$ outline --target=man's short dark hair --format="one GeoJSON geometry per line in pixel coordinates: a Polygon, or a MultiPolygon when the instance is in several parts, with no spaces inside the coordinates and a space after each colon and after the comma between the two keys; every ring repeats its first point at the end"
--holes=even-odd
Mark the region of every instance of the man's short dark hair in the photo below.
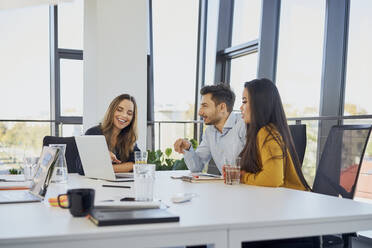
{"type": "Polygon", "coordinates": [[[205,86],[200,90],[200,94],[203,96],[210,93],[212,95],[211,99],[212,99],[216,106],[222,103],[225,103],[227,107],[228,112],[230,113],[232,112],[235,100],[235,95],[228,84],[222,83],[220,83],[216,85],[211,85],[205,86]]]}

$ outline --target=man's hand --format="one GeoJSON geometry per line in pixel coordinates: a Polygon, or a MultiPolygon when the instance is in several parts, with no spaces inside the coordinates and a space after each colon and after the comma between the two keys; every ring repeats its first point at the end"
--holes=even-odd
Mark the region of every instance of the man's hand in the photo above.
{"type": "Polygon", "coordinates": [[[178,139],[174,144],[174,150],[179,153],[184,154],[184,150],[189,150],[191,145],[191,144],[188,140],[184,139],[178,139]]]}
{"type": "Polygon", "coordinates": [[[117,159],[116,155],[110,151],[110,155],[112,162],[112,163],[116,164],[120,164],[121,162],[121,161],[117,159]]]}

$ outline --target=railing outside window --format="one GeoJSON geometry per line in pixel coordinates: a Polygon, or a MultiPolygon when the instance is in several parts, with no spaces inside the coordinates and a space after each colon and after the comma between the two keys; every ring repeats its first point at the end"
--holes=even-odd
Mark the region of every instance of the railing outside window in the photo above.
{"type": "Polygon", "coordinates": [[[60,136],[73,136],[82,134],[82,125],[78,123],[64,124],[66,123],[58,123],[54,120],[0,120],[0,174],[8,173],[9,169],[21,169],[25,157],[39,157],[44,136],[48,135],[52,135],[51,126],[56,124],[60,132],[59,131],[60,136]]]}

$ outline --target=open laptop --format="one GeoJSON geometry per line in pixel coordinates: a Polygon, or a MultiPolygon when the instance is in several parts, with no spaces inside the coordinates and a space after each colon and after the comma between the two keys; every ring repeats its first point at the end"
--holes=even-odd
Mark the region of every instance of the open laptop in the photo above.
{"type": "Polygon", "coordinates": [[[46,194],[47,188],[50,182],[58,155],[59,150],[53,147],[44,146],[40,157],[38,162],[37,169],[29,190],[0,190],[0,204],[9,203],[18,203],[35,202],[39,202],[43,201],[46,194]]]}
{"type": "Polygon", "coordinates": [[[133,173],[116,173],[114,172],[108,148],[104,135],[89,135],[87,136],[75,136],[75,139],[84,171],[85,175],[86,176],[91,178],[102,179],[109,181],[118,182],[126,182],[133,181],[133,173]]]}

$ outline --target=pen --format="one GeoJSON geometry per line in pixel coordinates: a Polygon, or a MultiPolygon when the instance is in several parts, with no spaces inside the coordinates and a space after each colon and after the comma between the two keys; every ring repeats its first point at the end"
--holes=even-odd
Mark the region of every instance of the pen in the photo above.
{"type": "Polygon", "coordinates": [[[103,184],[102,187],[106,187],[121,188],[131,188],[131,186],[129,186],[123,185],[125,186],[121,185],[109,185],[103,184]]]}

